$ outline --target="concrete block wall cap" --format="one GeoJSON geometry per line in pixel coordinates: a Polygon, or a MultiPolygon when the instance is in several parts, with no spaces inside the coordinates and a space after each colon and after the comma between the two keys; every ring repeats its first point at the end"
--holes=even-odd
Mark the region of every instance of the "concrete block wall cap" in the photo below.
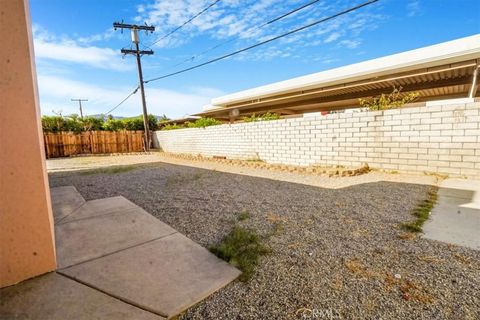
{"type": "Polygon", "coordinates": [[[474,98],[459,98],[457,99],[449,99],[430,101],[426,102],[426,106],[428,107],[429,106],[446,105],[455,104],[463,104],[476,102],[474,98]]]}

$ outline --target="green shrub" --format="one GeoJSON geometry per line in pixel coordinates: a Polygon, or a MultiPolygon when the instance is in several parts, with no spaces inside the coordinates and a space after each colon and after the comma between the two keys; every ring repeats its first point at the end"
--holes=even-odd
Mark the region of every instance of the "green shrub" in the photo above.
{"type": "MultiPolygon", "coordinates": [[[[140,116],[122,119],[125,125],[125,129],[128,130],[144,130],[143,116],[141,114],[140,116]]],[[[149,130],[153,131],[158,129],[158,123],[156,118],[152,115],[148,115],[149,130]]]]}
{"type": "Polygon", "coordinates": [[[143,119],[143,117],[139,116],[138,117],[134,117],[130,118],[122,119],[123,122],[126,130],[144,130],[143,119]]]}
{"type": "Polygon", "coordinates": [[[213,118],[207,118],[201,118],[192,123],[188,122],[187,125],[187,127],[192,128],[198,128],[202,127],[202,128],[215,125],[219,125],[223,123],[222,122],[213,118]]]}
{"type": "Polygon", "coordinates": [[[162,130],[171,130],[189,128],[202,128],[215,125],[219,125],[223,123],[222,122],[213,118],[201,118],[193,122],[185,122],[185,124],[181,125],[175,123],[171,124],[164,125],[161,129],[162,130]]]}
{"type": "Polygon", "coordinates": [[[45,132],[57,132],[64,131],[79,132],[83,131],[84,125],[85,125],[76,114],[71,114],[73,115],[63,117],[61,116],[42,116],[42,127],[45,132]]]}
{"type": "Polygon", "coordinates": [[[396,88],[394,87],[393,91],[389,94],[381,94],[380,96],[369,99],[359,99],[359,103],[361,107],[367,108],[369,110],[384,110],[398,108],[402,107],[406,104],[415,101],[419,97],[419,93],[417,92],[401,93],[402,87],[396,88]]]}
{"type": "Polygon", "coordinates": [[[276,120],[277,120],[281,117],[279,115],[275,113],[268,112],[258,116],[254,113],[249,117],[244,117],[243,120],[245,122],[265,121],[276,120]]]}
{"type": "Polygon", "coordinates": [[[218,245],[210,247],[210,251],[220,258],[237,267],[242,271],[242,273],[239,279],[242,281],[248,281],[254,273],[254,269],[258,264],[259,257],[270,252],[270,249],[263,245],[259,236],[254,231],[237,226],[236,225],[233,229],[218,245]]]}
{"type": "Polygon", "coordinates": [[[125,122],[119,119],[108,119],[108,120],[104,122],[103,127],[104,130],[109,131],[119,131],[124,130],[126,129],[125,124],[125,122]]]}
{"type": "MultiPolygon", "coordinates": [[[[54,132],[69,131],[78,133],[84,131],[97,131],[104,130],[108,131],[131,130],[144,130],[143,116],[121,119],[115,119],[111,116],[108,116],[105,120],[103,116],[97,117],[93,117],[89,116],[82,118],[75,114],[67,116],[42,116],[42,127],[44,132],[54,132]]],[[[153,131],[158,129],[158,123],[156,117],[152,115],[148,115],[149,129],[153,131]]]]}
{"type": "Polygon", "coordinates": [[[160,130],[171,130],[180,129],[184,129],[185,127],[181,125],[178,125],[174,123],[175,124],[168,124],[162,127],[160,130]]]}
{"type": "Polygon", "coordinates": [[[56,116],[43,116],[41,120],[42,124],[43,131],[46,132],[56,132],[61,131],[61,128],[63,128],[63,124],[64,120],[62,117],[56,116]]]}
{"type": "Polygon", "coordinates": [[[238,217],[238,220],[241,221],[247,220],[250,216],[249,212],[246,210],[245,210],[241,212],[238,217]]]}
{"type": "Polygon", "coordinates": [[[82,130],[80,131],[96,131],[103,130],[103,126],[104,122],[103,117],[102,118],[92,117],[85,117],[83,118],[78,118],[77,120],[80,125],[82,130]]]}
{"type": "Polygon", "coordinates": [[[164,113],[163,115],[159,117],[158,122],[160,123],[165,122],[170,120],[172,119],[168,118],[164,113]]]}

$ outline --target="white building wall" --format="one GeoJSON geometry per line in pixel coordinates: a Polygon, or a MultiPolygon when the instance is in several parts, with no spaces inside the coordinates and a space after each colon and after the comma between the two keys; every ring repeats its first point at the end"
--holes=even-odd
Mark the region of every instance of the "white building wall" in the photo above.
{"type": "Polygon", "coordinates": [[[211,156],[223,156],[236,159],[260,159],[266,162],[305,166],[312,165],[328,166],[330,165],[359,166],[366,163],[373,168],[411,172],[433,172],[455,176],[480,177],[480,102],[438,105],[397,109],[393,110],[335,114],[320,116],[222,125],[203,128],[182,129],[166,131],[155,131],[154,142],[156,146],[167,152],[211,156]]]}

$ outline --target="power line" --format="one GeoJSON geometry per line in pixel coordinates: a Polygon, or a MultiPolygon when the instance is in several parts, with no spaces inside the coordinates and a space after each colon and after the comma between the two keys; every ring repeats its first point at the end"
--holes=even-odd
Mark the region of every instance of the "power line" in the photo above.
{"type": "Polygon", "coordinates": [[[115,110],[119,107],[126,101],[134,94],[138,91],[139,87],[138,85],[130,94],[114,107],[110,110],[103,114],[109,114],[115,110]]]}
{"type": "Polygon", "coordinates": [[[303,5],[288,12],[282,15],[271,20],[260,26],[260,28],[277,21],[282,19],[294,13],[303,9],[320,1],[321,0],[314,0],[310,2],[303,5]]]}
{"type": "Polygon", "coordinates": [[[168,37],[174,33],[179,30],[186,25],[191,22],[199,16],[208,10],[221,0],[216,0],[186,21],[181,25],[164,35],[152,43],[147,46],[148,47],[150,47],[164,39],[168,37]]]}
{"type": "Polygon", "coordinates": [[[314,26],[327,21],[333,19],[337,17],[351,12],[378,1],[379,0],[370,0],[368,1],[356,6],[327,17],[288,32],[255,44],[250,46],[216,58],[194,66],[178,71],[150,79],[144,82],[147,83],[152,82],[186,72],[224,59],[246,51],[252,49],[279,39],[314,26]]]}
{"type": "MultiPolygon", "coordinates": [[[[301,6],[287,12],[258,26],[253,26],[247,29],[245,32],[249,32],[251,30],[255,29],[257,30],[282,19],[287,17],[294,13],[295,13],[303,9],[319,2],[321,0],[313,0],[301,6]]],[[[182,61],[174,65],[168,69],[174,68],[184,64],[197,58],[213,50],[232,42],[236,40],[235,38],[222,42],[203,51],[198,54],[195,54],[189,58],[182,61]]]]}

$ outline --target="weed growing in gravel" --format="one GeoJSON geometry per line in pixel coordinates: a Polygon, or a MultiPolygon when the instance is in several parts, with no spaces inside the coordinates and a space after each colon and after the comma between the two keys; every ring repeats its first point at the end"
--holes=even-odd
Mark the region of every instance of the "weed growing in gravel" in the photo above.
{"type": "Polygon", "coordinates": [[[252,276],[255,268],[258,264],[259,257],[270,252],[269,248],[262,244],[261,237],[251,230],[236,226],[235,226],[231,232],[217,245],[210,247],[210,251],[220,258],[237,267],[242,271],[239,279],[244,282],[249,280],[252,276]]]}
{"type": "Polygon", "coordinates": [[[246,210],[245,210],[241,212],[238,217],[238,220],[241,221],[247,220],[250,216],[249,212],[246,210]]]}
{"type": "Polygon", "coordinates": [[[281,234],[285,229],[285,225],[286,220],[284,217],[277,215],[273,213],[268,213],[266,217],[267,221],[273,224],[272,232],[268,235],[271,236],[277,236],[281,234]]]}
{"type": "Polygon", "coordinates": [[[133,170],[137,167],[133,165],[126,165],[124,166],[116,166],[100,168],[95,169],[91,170],[81,171],[81,175],[103,174],[114,174],[126,172],[133,170]]]}
{"type": "Polygon", "coordinates": [[[271,232],[270,236],[279,236],[285,230],[285,226],[284,226],[283,222],[276,222],[275,224],[274,222],[273,228],[271,232]]]}
{"type": "Polygon", "coordinates": [[[186,183],[190,181],[194,181],[198,180],[202,178],[203,174],[202,172],[198,172],[191,175],[179,175],[171,176],[167,177],[167,179],[165,185],[168,187],[175,184],[179,184],[186,183]]]}
{"type": "Polygon", "coordinates": [[[413,233],[407,232],[400,234],[399,237],[400,239],[405,240],[413,240],[417,238],[417,235],[413,233]]]}
{"type": "Polygon", "coordinates": [[[416,220],[402,224],[402,227],[406,230],[412,232],[421,232],[424,223],[429,217],[430,213],[434,206],[437,200],[437,193],[439,189],[435,188],[428,192],[428,198],[419,203],[419,205],[414,209],[413,214],[416,218],[416,220]]]}

